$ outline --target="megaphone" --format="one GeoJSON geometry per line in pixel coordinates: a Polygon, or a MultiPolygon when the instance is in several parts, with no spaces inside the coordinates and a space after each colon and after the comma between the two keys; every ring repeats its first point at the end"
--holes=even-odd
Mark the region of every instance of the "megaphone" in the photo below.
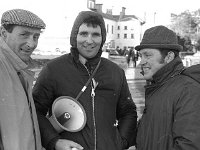
{"type": "Polygon", "coordinates": [[[75,99],[71,97],[67,96],[61,96],[56,99],[52,105],[52,116],[48,118],[51,123],[58,133],[63,132],[61,131],[77,132],[83,129],[86,123],[86,119],[87,120],[85,111],[82,105],[75,99]]]}

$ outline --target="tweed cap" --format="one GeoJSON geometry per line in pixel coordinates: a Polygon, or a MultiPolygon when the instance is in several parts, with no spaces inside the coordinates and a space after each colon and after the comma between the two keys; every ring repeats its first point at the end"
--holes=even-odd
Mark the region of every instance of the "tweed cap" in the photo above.
{"type": "Polygon", "coordinates": [[[145,31],[143,38],[140,44],[134,48],[139,51],[142,49],[147,48],[165,49],[168,49],[180,51],[184,48],[182,46],[178,44],[178,41],[176,33],[164,26],[157,26],[150,28],[145,31]]]}
{"type": "Polygon", "coordinates": [[[41,19],[36,15],[29,11],[21,9],[11,9],[13,10],[9,10],[3,13],[1,20],[1,25],[6,25],[11,24],[23,26],[26,26],[34,28],[45,29],[46,26],[42,19],[41,19]]]}

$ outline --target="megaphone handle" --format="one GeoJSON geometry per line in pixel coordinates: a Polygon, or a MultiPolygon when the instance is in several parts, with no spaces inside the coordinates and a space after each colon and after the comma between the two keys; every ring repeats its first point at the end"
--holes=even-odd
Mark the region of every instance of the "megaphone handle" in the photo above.
{"type": "Polygon", "coordinates": [[[64,125],[70,118],[70,114],[68,112],[64,112],[63,114],[58,117],[57,116],[57,121],[62,125],[64,125]]]}

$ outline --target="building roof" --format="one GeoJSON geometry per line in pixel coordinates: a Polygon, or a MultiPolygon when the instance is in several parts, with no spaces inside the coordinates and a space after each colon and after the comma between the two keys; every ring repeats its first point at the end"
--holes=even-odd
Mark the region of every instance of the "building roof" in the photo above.
{"type": "Polygon", "coordinates": [[[114,15],[101,12],[95,9],[92,9],[92,11],[95,11],[101,14],[103,17],[104,18],[118,22],[119,21],[129,21],[133,19],[135,19],[141,22],[141,19],[140,19],[134,15],[123,15],[123,16],[120,20],[120,15],[114,15]]]}
{"type": "Polygon", "coordinates": [[[117,18],[119,21],[119,19],[121,20],[126,20],[127,18],[131,19],[129,18],[133,19],[131,18],[136,19],[139,20],[137,19],[139,18],[134,15],[123,15],[123,17],[120,19],[120,17],[120,15],[113,15],[113,17],[117,18]]]}
{"type": "Polygon", "coordinates": [[[119,19],[110,14],[102,13],[101,14],[102,16],[107,19],[115,21],[119,21],[117,20],[119,19]]]}

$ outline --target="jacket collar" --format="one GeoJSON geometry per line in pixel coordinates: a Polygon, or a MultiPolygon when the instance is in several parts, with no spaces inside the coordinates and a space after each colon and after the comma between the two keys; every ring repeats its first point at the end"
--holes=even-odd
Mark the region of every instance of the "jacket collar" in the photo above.
{"type": "Polygon", "coordinates": [[[177,57],[169,63],[167,64],[162,68],[156,72],[157,73],[153,75],[153,78],[152,83],[162,83],[166,81],[170,78],[180,74],[184,69],[184,67],[181,59],[179,58],[181,57],[177,57]]]}
{"type": "MultiPolygon", "coordinates": [[[[99,50],[99,51],[96,56],[90,59],[87,59],[87,64],[89,64],[92,68],[92,70],[95,68],[99,61],[100,61],[101,57],[102,50],[99,50]]],[[[80,63],[79,57],[79,53],[77,48],[73,47],[71,47],[70,52],[71,50],[71,54],[76,63],[80,63]]]]}

